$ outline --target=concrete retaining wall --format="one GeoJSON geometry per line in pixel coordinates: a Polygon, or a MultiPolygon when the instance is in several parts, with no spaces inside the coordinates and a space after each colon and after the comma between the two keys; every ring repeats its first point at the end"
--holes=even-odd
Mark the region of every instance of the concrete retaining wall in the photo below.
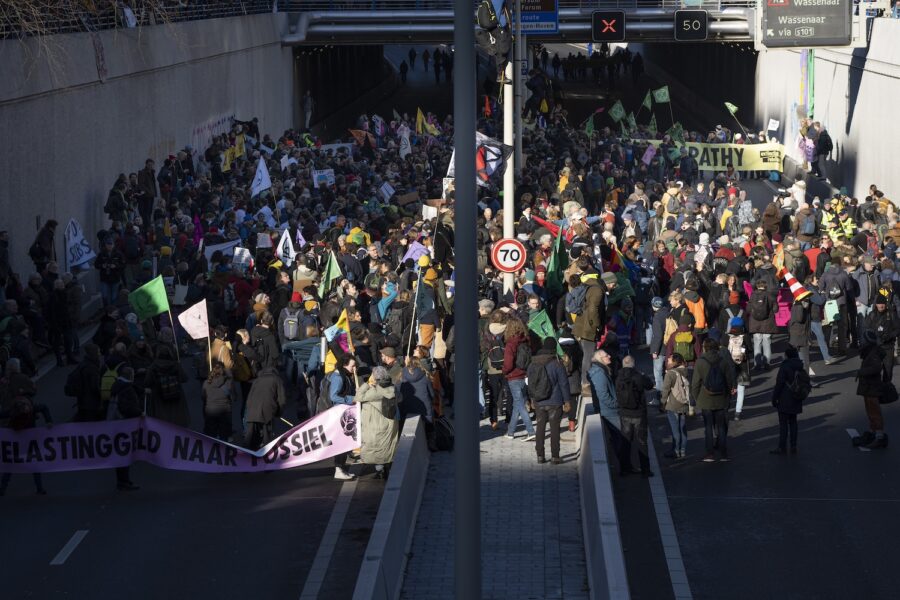
{"type": "Polygon", "coordinates": [[[292,49],[281,47],[281,36],[286,26],[286,14],[262,15],[190,22],[132,30],[51,36],[49,57],[39,52],[34,39],[0,41],[0,119],[5,137],[0,150],[0,228],[10,230],[13,269],[26,277],[34,269],[26,253],[40,224],[52,217],[61,223],[57,236],[57,254],[62,255],[62,229],[72,216],[81,223],[90,242],[95,242],[95,232],[105,224],[102,208],[117,174],[136,172],[150,156],[156,159],[158,169],[165,157],[192,142],[192,130],[230,114],[245,120],[257,115],[264,132],[278,135],[293,124],[294,95],[292,49]]]}
{"type": "MultiPolygon", "coordinates": [[[[900,93],[900,19],[873,19],[869,49],[815,50],[813,117],[825,125],[833,139],[834,151],[827,167],[831,181],[837,186],[846,186],[850,194],[862,199],[867,193],[868,186],[874,182],[892,199],[900,198],[900,172],[896,167],[896,153],[893,142],[900,136],[900,123],[893,115],[893,103],[900,93]]],[[[792,155],[797,156],[796,143],[799,130],[798,109],[803,110],[801,66],[803,61],[800,51],[784,50],[760,54],[756,76],[757,122],[764,123],[771,117],[781,121],[778,138],[783,141],[792,155]]]]}
{"type": "Polygon", "coordinates": [[[353,600],[394,600],[399,598],[410,547],[428,470],[430,453],[426,445],[424,428],[418,416],[405,422],[391,470],[366,550],[353,596],[353,600]]]}
{"type": "Polygon", "coordinates": [[[578,467],[583,533],[591,600],[629,600],[630,594],[624,556],[618,522],[601,417],[594,414],[589,414],[578,423],[583,435],[578,462],[578,467]]]}

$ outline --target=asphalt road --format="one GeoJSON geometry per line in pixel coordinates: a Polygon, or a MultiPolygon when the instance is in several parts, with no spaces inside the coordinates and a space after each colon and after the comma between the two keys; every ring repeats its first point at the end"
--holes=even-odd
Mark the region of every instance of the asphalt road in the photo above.
{"type": "MultiPolygon", "coordinates": [[[[136,492],[116,492],[113,470],[48,474],[43,477],[48,496],[36,496],[30,475],[14,475],[6,496],[0,499],[0,574],[6,598],[113,598],[125,593],[134,598],[283,598],[300,596],[342,484],[334,479],[331,459],[318,463],[274,474],[206,474],[164,470],[144,463],[132,466],[132,480],[142,487],[136,492]],[[62,565],[50,564],[78,531],[87,532],[62,565]]],[[[372,479],[371,469],[354,467],[365,473],[359,482],[321,590],[322,597],[350,597],[381,496],[384,482],[372,479]]],[[[74,415],[70,400],[61,394],[68,368],[53,370],[39,381],[38,401],[48,404],[56,422],[66,422],[74,415]]],[[[194,378],[185,385],[194,429],[201,429],[200,383],[194,378]]],[[[185,357],[183,365],[190,375],[191,360],[185,357]]],[[[290,420],[295,412],[292,403],[285,413],[290,420]]]]}

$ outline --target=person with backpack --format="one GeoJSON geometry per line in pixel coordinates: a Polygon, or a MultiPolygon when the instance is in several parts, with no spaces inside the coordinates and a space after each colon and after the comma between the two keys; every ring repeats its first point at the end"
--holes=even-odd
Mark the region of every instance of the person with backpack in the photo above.
{"type": "Polygon", "coordinates": [[[398,405],[396,394],[396,387],[387,369],[378,365],[372,371],[367,381],[358,388],[354,400],[360,406],[361,456],[364,463],[374,465],[376,470],[375,478],[380,479],[386,478],[390,465],[393,461],[399,438],[399,423],[397,419],[398,405]]]}
{"type": "Polygon", "coordinates": [[[680,354],[689,368],[693,365],[701,353],[702,345],[693,330],[693,316],[688,312],[684,311],[679,318],[679,322],[677,327],[671,334],[666,344],[666,356],[669,357],[676,353],[680,354]]]}
{"type": "MultiPolygon", "coordinates": [[[[46,405],[34,402],[32,398],[22,393],[15,393],[8,408],[0,409],[0,421],[8,420],[7,426],[14,431],[21,431],[36,427],[36,418],[38,414],[42,416],[47,428],[52,427],[53,421],[49,410],[46,405]]],[[[46,495],[47,491],[43,486],[41,472],[32,473],[37,495],[46,495]]],[[[0,497],[5,496],[12,474],[7,472],[0,477],[0,497]]]]}
{"type": "Polygon", "coordinates": [[[303,314],[302,296],[300,292],[296,291],[290,295],[290,300],[284,308],[282,308],[279,315],[276,329],[281,347],[283,348],[290,342],[298,341],[302,338],[304,331],[302,324],[303,314]]]}
{"type": "Polygon", "coordinates": [[[800,245],[800,249],[805,252],[811,248],[817,240],[818,225],[816,215],[810,206],[805,202],[799,204],[798,209],[794,216],[792,230],[800,245]]]}
{"type": "Polygon", "coordinates": [[[598,280],[598,272],[591,268],[582,272],[581,282],[585,289],[584,302],[580,313],[573,312],[569,314],[575,314],[572,332],[581,345],[583,354],[582,371],[582,384],[583,390],[588,382],[587,375],[590,368],[590,362],[602,333],[602,329],[606,322],[605,289],[598,280]]]}
{"type": "Polygon", "coordinates": [[[527,332],[523,323],[517,319],[511,318],[507,323],[504,335],[504,357],[502,369],[502,375],[506,380],[512,402],[512,407],[506,435],[509,439],[514,439],[519,417],[523,421],[526,431],[524,441],[529,442],[535,439],[534,427],[526,407],[526,384],[525,379],[528,366],[532,359],[532,355],[527,332]]]}
{"type": "Polygon", "coordinates": [[[860,339],[864,328],[866,318],[874,309],[874,301],[879,294],[880,284],[879,274],[875,269],[875,258],[863,254],[859,267],[849,275],[856,282],[855,289],[857,293],[855,300],[855,308],[857,317],[858,339],[860,339]]]}
{"type": "Polygon", "coordinates": [[[802,413],[802,404],[809,396],[812,386],[806,367],[800,357],[798,350],[789,344],[784,353],[785,358],[778,371],[772,396],[772,405],[777,409],[779,420],[779,442],[778,447],[770,451],[771,454],[782,455],[787,451],[788,434],[790,434],[790,454],[796,454],[798,432],[797,415],[802,413]]]}
{"type": "Polygon", "coordinates": [[[570,409],[568,375],[557,354],[557,342],[551,337],[543,339],[541,348],[531,361],[527,368],[528,396],[534,409],[536,420],[536,443],[537,463],[542,464],[546,463],[544,442],[548,421],[550,428],[551,464],[561,464],[560,451],[560,427],[562,414],[570,409]]]}
{"type": "Polygon", "coordinates": [[[684,359],[680,354],[676,353],[667,359],[665,376],[661,389],[661,397],[660,410],[665,412],[668,421],[672,432],[672,448],[663,455],[667,458],[681,459],[686,457],[687,437],[687,419],[690,403],[690,383],[684,359]]]}
{"type": "Polygon", "coordinates": [[[631,465],[631,445],[637,443],[640,468],[640,472],[643,477],[650,477],[654,475],[649,466],[647,403],[644,398],[646,391],[653,389],[653,381],[648,377],[635,369],[634,356],[625,356],[622,360],[622,366],[616,378],[615,387],[620,419],[620,424],[623,440],[622,457],[627,461],[622,467],[621,472],[634,472],[631,465]]]}
{"type": "Polygon", "coordinates": [[[888,445],[888,437],[884,430],[884,419],[881,407],[880,400],[885,394],[885,388],[893,383],[885,377],[884,363],[887,359],[885,351],[879,343],[875,332],[868,329],[864,332],[860,352],[861,363],[857,375],[857,394],[863,397],[869,427],[867,431],[852,439],[853,446],[874,449],[885,449],[888,445]]]}
{"type": "MultiPolygon", "coordinates": [[[[117,378],[111,390],[111,397],[107,414],[107,420],[116,420],[140,417],[143,413],[143,406],[140,393],[134,384],[135,372],[131,366],[125,365],[119,369],[117,378]]],[[[117,491],[135,491],[140,488],[130,480],[130,466],[115,468],[117,487],[117,491]]]]}
{"type": "Polygon", "coordinates": [[[170,345],[160,344],[156,349],[155,359],[147,370],[146,379],[150,393],[150,408],[148,412],[150,416],[186,428],[190,427],[190,414],[182,384],[187,381],[187,376],[179,363],[174,349],[170,345]]]}
{"type": "Polygon", "coordinates": [[[826,298],[826,310],[830,301],[836,306],[837,312],[832,326],[837,328],[838,347],[836,351],[831,354],[835,356],[845,356],[847,352],[850,314],[848,302],[855,302],[855,295],[853,281],[848,272],[833,262],[828,262],[819,280],[819,289],[826,298]]]}
{"type": "Polygon", "coordinates": [[[258,324],[252,328],[250,335],[252,351],[251,361],[257,371],[267,367],[279,368],[280,362],[280,347],[274,331],[275,322],[271,313],[266,310],[260,315],[258,324]]]}
{"type": "Polygon", "coordinates": [[[771,360],[771,337],[779,331],[775,322],[775,314],[777,310],[777,303],[776,290],[770,290],[768,282],[764,277],[756,281],[748,303],[749,318],[748,323],[748,331],[752,335],[754,368],[760,370],[767,369],[771,360]]]}
{"type": "Polygon", "coordinates": [[[706,339],[703,344],[703,353],[696,362],[691,381],[691,395],[703,417],[705,432],[705,456],[703,462],[715,462],[715,449],[719,449],[721,461],[729,460],[727,449],[728,413],[729,399],[736,390],[736,380],[734,370],[729,362],[720,353],[719,343],[712,339],[706,339]],[[718,434],[715,443],[713,439],[714,427],[718,434]]]}
{"type": "MultiPolygon", "coordinates": [[[[482,333],[480,341],[480,351],[486,397],[486,407],[491,428],[496,431],[498,427],[498,414],[501,410],[501,401],[504,392],[505,382],[502,371],[505,352],[505,343],[503,339],[507,323],[498,321],[504,317],[504,313],[498,311],[491,314],[490,321],[482,333]]],[[[507,420],[511,415],[506,410],[507,420]]]]}

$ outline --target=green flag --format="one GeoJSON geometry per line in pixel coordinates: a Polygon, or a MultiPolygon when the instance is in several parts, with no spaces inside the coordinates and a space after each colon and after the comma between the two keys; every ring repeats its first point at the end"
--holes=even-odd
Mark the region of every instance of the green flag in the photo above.
{"type": "Polygon", "coordinates": [[[676,122],[676,123],[672,125],[666,133],[668,135],[672,138],[672,140],[677,142],[684,143],[684,133],[683,128],[680,122],[676,122]]]}
{"type": "Polygon", "coordinates": [[[724,104],[725,106],[732,116],[734,116],[738,110],[738,107],[733,104],[729,102],[725,102],[724,104]]]}
{"type": "Polygon", "coordinates": [[[318,287],[318,293],[321,300],[325,299],[327,293],[330,291],[333,281],[342,277],[342,273],[332,250],[329,255],[321,281],[318,287]]]}
{"type": "Polygon", "coordinates": [[[568,254],[562,242],[564,228],[560,227],[547,265],[546,287],[550,293],[558,296],[563,294],[564,272],[568,265],[568,254]]]}
{"type": "Polygon", "coordinates": [[[637,126],[635,116],[633,112],[630,112],[627,117],[629,129],[633,132],[637,129],[637,126]]]}
{"type": "MultiPolygon", "coordinates": [[[[551,337],[556,340],[558,339],[552,323],[544,308],[542,310],[530,313],[528,324],[528,329],[542,340],[551,337]]],[[[557,355],[562,356],[563,352],[557,340],[557,355]]]]}
{"type": "Polygon", "coordinates": [[[611,108],[609,113],[611,118],[616,122],[618,122],[624,118],[626,113],[621,101],[617,101],[611,108]]]}
{"type": "Polygon", "coordinates": [[[585,132],[589,137],[592,136],[595,130],[594,125],[594,117],[593,113],[588,117],[585,128],[585,132]]]}
{"type": "Polygon", "coordinates": [[[650,121],[648,125],[648,131],[654,136],[657,134],[658,130],[655,115],[652,115],[650,121]]]}
{"type": "Polygon", "coordinates": [[[668,86],[665,86],[653,91],[653,98],[656,103],[666,103],[670,102],[670,98],[669,93],[668,86]]]}
{"type": "Polygon", "coordinates": [[[667,154],[670,161],[674,162],[679,160],[681,154],[679,148],[675,147],[670,147],[667,154]]]}
{"type": "Polygon", "coordinates": [[[165,287],[162,276],[159,276],[130,293],[128,297],[129,302],[133,308],[139,320],[150,318],[162,313],[169,311],[169,305],[165,287]]]}
{"type": "Polygon", "coordinates": [[[652,108],[652,103],[651,94],[650,90],[648,90],[642,104],[643,107],[649,110],[652,108]]]}

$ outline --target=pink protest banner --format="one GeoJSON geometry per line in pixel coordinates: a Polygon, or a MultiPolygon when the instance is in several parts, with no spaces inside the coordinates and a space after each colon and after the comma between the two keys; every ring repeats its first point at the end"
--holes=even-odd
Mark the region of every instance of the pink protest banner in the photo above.
{"type": "Polygon", "coordinates": [[[136,461],[144,461],[162,468],[211,473],[237,473],[287,469],[320,461],[359,447],[358,409],[357,405],[337,405],[332,408],[287,431],[258,451],[251,451],[154,418],[143,417],[124,420],[66,424],[18,431],[0,428],[0,472],[16,473],[55,472],[113,468],[129,465],[136,461]]]}

